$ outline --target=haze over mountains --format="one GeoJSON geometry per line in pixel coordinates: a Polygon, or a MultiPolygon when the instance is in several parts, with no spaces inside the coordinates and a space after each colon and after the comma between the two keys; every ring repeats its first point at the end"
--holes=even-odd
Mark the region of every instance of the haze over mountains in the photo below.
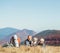
{"type": "Polygon", "coordinates": [[[0,40],[6,37],[6,36],[10,36],[9,35],[18,31],[18,29],[16,29],[7,27],[5,28],[0,29],[0,40]]]}

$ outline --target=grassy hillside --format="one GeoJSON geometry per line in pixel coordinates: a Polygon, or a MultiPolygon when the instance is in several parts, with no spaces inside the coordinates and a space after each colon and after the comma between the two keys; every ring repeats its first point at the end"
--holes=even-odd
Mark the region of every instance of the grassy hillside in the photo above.
{"type": "Polygon", "coordinates": [[[10,47],[11,48],[4,48],[0,47],[0,53],[60,53],[60,46],[58,47],[59,46],[54,47],[56,46],[47,46],[44,48],[40,46],[34,47],[30,47],[22,46],[19,48],[12,47],[14,48],[10,47]]]}

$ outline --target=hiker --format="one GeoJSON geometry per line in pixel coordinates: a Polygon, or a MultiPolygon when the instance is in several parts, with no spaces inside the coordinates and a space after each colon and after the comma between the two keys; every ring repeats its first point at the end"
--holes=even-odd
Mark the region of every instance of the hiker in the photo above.
{"type": "Polygon", "coordinates": [[[14,47],[15,46],[14,39],[13,35],[10,40],[10,45],[11,43],[14,47]]]}
{"type": "Polygon", "coordinates": [[[16,47],[19,47],[20,45],[20,41],[21,41],[19,37],[16,36],[18,35],[16,35],[12,36],[12,38],[10,40],[10,44],[11,44],[16,47]]]}
{"type": "Polygon", "coordinates": [[[41,46],[45,47],[45,42],[44,38],[41,38],[38,43],[38,45],[43,45],[41,46]]]}
{"type": "Polygon", "coordinates": [[[28,35],[27,39],[25,41],[25,45],[30,46],[32,46],[32,36],[28,35]]]}
{"type": "Polygon", "coordinates": [[[38,38],[34,37],[33,40],[33,46],[37,46],[38,40],[38,38]]]}
{"type": "Polygon", "coordinates": [[[14,41],[15,45],[13,46],[18,47],[19,47],[19,44],[17,35],[14,35],[14,41]]]}

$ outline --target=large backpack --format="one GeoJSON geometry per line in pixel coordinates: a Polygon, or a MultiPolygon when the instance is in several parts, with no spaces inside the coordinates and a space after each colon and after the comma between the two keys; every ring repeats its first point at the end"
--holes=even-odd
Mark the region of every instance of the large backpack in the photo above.
{"type": "Polygon", "coordinates": [[[21,39],[20,41],[20,38],[17,39],[20,46],[21,39]]]}

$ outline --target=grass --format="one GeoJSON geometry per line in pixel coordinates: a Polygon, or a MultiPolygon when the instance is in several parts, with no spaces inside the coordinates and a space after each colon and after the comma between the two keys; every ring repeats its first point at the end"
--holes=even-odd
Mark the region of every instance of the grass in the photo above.
{"type": "Polygon", "coordinates": [[[40,46],[33,47],[25,46],[20,46],[19,48],[13,47],[9,47],[5,48],[7,47],[4,48],[0,46],[0,53],[60,53],[60,46],[47,46],[44,48],[40,46]]]}

